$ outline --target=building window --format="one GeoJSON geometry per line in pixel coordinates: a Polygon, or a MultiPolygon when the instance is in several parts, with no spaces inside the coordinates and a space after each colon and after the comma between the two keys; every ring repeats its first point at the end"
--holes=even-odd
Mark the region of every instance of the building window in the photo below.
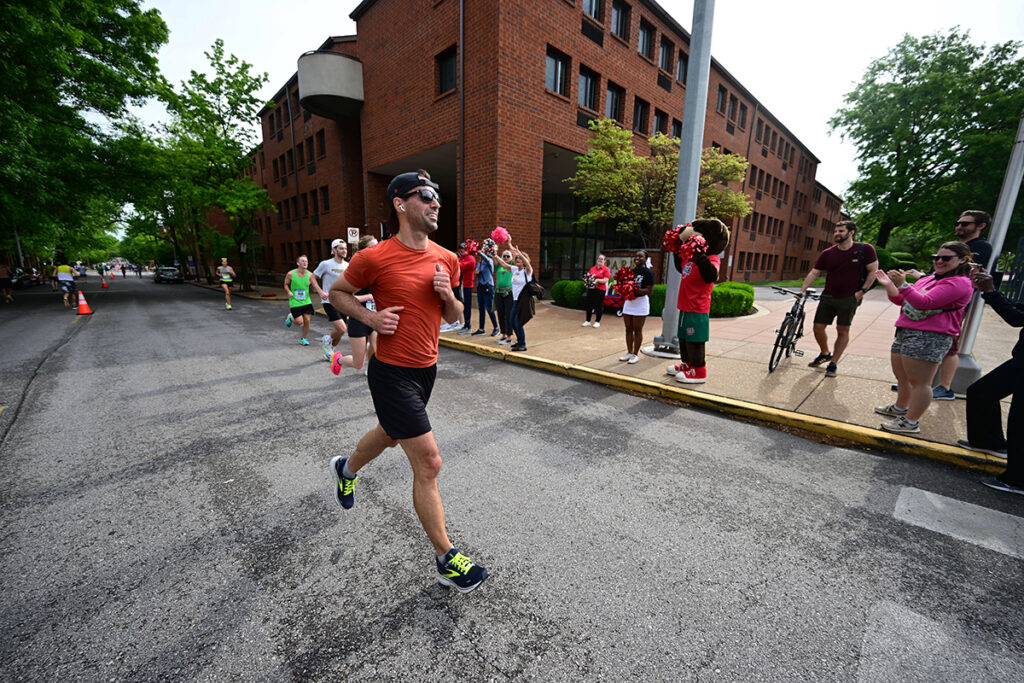
{"type": "Polygon", "coordinates": [[[763,120],[759,118],[756,125],[755,134],[755,140],[759,142],[762,140],[763,124],[763,120]]]}
{"type": "Polygon", "coordinates": [[[620,38],[627,41],[629,40],[629,28],[630,6],[620,0],[613,0],[612,5],[611,32],[620,38]]]}
{"type": "Polygon", "coordinates": [[[579,74],[578,91],[578,105],[587,109],[596,111],[596,100],[598,84],[598,75],[594,72],[582,66],[581,65],[579,74]]]}
{"type": "Polygon", "coordinates": [[[302,209],[303,213],[303,217],[309,217],[309,199],[307,193],[303,193],[301,196],[302,209]]]}
{"type": "Polygon", "coordinates": [[[305,166],[304,151],[304,147],[301,143],[296,145],[296,159],[297,167],[301,168],[301,167],[305,166]]]}
{"type": "Polygon", "coordinates": [[[663,134],[667,134],[668,116],[666,113],[658,109],[655,109],[654,116],[654,121],[653,128],[654,132],[658,132],[663,134]]]}
{"type": "Polygon", "coordinates": [[[330,211],[329,190],[328,186],[322,186],[320,189],[320,202],[323,212],[326,213],[330,211]]]}
{"type": "Polygon", "coordinates": [[[659,67],[666,72],[671,73],[672,69],[672,61],[674,50],[675,52],[674,44],[663,35],[660,41],[659,67]]]}
{"type": "Polygon", "coordinates": [[[637,96],[635,100],[633,116],[633,131],[645,134],[648,132],[647,122],[649,113],[649,104],[637,96]]]}
{"type": "Polygon", "coordinates": [[[272,159],[273,178],[275,181],[279,179],[280,176],[279,171],[279,165],[277,159],[272,159]]]}
{"type": "Polygon", "coordinates": [[[312,190],[309,194],[311,206],[311,210],[314,216],[319,214],[318,201],[318,194],[316,190],[312,190]]]}
{"type": "Polygon", "coordinates": [[[655,27],[645,20],[641,19],[639,32],[638,47],[639,53],[649,59],[653,59],[653,46],[655,27]]]}
{"type": "Polygon", "coordinates": [[[672,120],[671,136],[677,138],[681,138],[682,126],[681,120],[676,119],[672,120]]]}
{"type": "Polygon", "coordinates": [[[457,46],[453,45],[435,57],[437,72],[438,94],[443,94],[455,89],[457,84],[457,46]]]}
{"type": "Polygon", "coordinates": [[[622,118],[622,109],[624,97],[624,90],[616,85],[609,81],[607,87],[605,113],[605,117],[621,122],[622,118]]]}
{"type": "Polygon", "coordinates": [[[548,45],[546,57],[546,64],[545,87],[549,90],[564,96],[568,94],[567,78],[567,74],[569,67],[569,57],[548,45]]]}
{"type": "Polygon", "coordinates": [[[727,90],[723,87],[719,85],[716,104],[716,111],[721,113],[725,113],[727,100],[728,96],[727,90]]]}
{"type": "Polygon", "coordinates": [[[735,95],[730,95],[728,105],[728,112],[727,117],[731,120],[735,121],[738,111],[738,100],[735,95]]]}
{"type": "Polygon", "coordinates": [[[746,124],[748,110],[746,104],[740,104],[739,111],[738,123],[739,128],[744,129],[746,124]]]}
{"type": "Polygon", "coordinates": [[[311,164],[314,159],[314,147],[313,140],[312,136],[305,138],[306,157],[311,164]]]}
{"type": "Polygon", "coordinates": [[[676,80],[685,84],[687,75],[688,63],[688,55],[681,51],[680,50],[676,67],[676,80]]]}
{"type": "Polygon", "coordinates": [[[317,157],[324,157],[326,153],[325,134],[324,129],[320,129],[320,130],[316,132],[316,137],[317,157]]]}
{"type": "Polygon", "coordinates": [[[601,10],[602,0],[583,0],[582,4],[583,12],[597,21],[601,21],[601,10]]]}

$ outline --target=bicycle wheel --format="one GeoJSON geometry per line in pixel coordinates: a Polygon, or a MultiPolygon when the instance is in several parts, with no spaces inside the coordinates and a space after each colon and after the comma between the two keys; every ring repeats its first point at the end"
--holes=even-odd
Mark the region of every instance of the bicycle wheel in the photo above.
{"type": "Polygon", "coordinates": [[[791,340],[791,336],[793,329],[793,319],[788,312],[779,329],[769,361],[769,372],[773,372],[779,364],[784,354],[788,355],[787,351],[791,340]]]}

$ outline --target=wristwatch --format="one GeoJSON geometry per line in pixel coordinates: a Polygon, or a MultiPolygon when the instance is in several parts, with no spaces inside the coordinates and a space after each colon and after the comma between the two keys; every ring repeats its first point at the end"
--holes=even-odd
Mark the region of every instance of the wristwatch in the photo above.
{"type": "Polygon", "coordinates": [[[868,289],[862,288],[860,291],[863,293],[866,293],[870,290],[868,289]]]}

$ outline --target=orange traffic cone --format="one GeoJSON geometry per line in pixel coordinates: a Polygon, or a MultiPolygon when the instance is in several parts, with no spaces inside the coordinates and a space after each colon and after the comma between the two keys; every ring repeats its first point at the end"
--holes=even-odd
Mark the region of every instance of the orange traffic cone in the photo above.
{"type": "Polygon", "coordinates": [[[103,279],[101,280],[102,288],[109,288],[109,287],[105,279],[103,279]]]}
{"type": "Polygon", "coordinates": [[[87,302],[85,296],[83,292],[78,292],[78,308],[77,315],[91,315],[93,312],[87,302]]]}

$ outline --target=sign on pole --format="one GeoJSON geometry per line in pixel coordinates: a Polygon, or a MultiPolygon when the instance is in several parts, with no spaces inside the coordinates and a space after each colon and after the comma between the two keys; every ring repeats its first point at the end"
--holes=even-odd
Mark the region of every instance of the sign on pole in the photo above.
{"type": "Polygon", "coordinates": [[[360,236],[358,227],[347,227],[347,242],[354,244],[358,242],[360,236]]]}

